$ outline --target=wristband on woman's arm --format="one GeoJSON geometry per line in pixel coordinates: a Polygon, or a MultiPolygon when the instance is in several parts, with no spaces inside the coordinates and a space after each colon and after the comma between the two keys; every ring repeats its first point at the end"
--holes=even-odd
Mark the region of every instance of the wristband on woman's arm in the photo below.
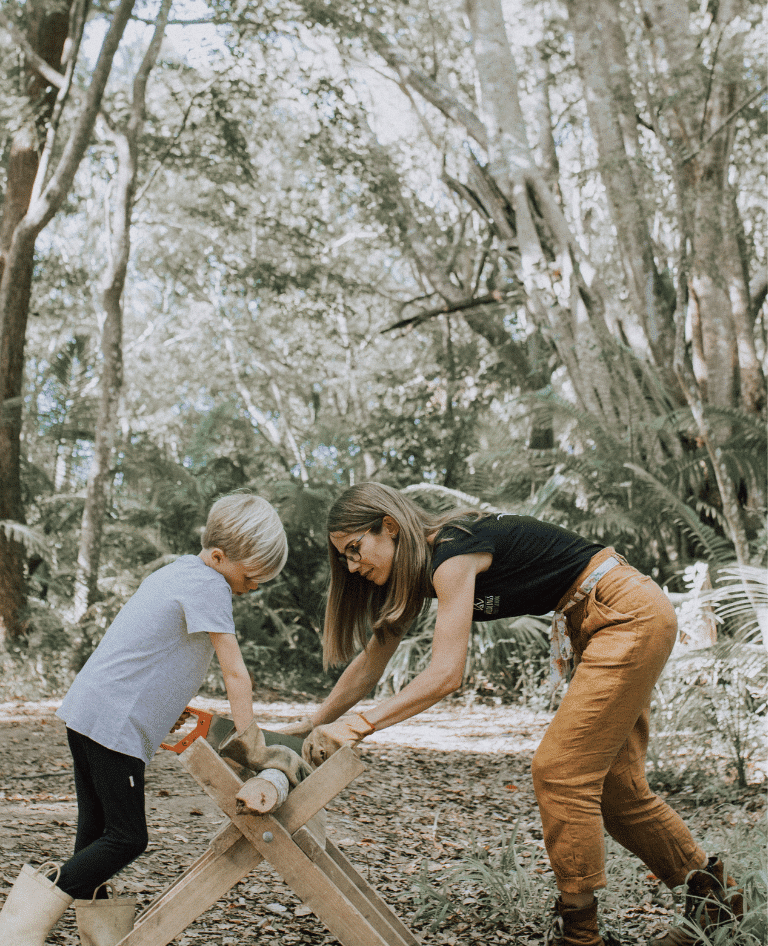
{"type": "Polygon", "coordinates": [[[359,718],[363,720],[370,729],[372,733],[376,731],[375,726],[359,711],[357,714],[359,718]]]}

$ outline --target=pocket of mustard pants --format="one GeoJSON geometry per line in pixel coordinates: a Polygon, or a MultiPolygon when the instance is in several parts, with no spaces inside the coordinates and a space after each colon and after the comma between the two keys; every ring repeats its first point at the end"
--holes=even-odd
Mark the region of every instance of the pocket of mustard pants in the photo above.
{"type": "Polygon", "coordinates": [[[639,636],[648,635],[654,648],[660,647],[668,656],[674,643],[677,631],[677,620],[673,606],[660,587],[648,576],[644,575],[631,566],[618,566],[605,575],[573,615],[572,636],[573,649],[581,657],[592,641],[591,651],[601,651],[590,656],[610,662],[612,655],[616,657],[634,644],[639,636]],[[599,648],[593,638],[608,627],[619,633],[601,636],[599,648]]]}

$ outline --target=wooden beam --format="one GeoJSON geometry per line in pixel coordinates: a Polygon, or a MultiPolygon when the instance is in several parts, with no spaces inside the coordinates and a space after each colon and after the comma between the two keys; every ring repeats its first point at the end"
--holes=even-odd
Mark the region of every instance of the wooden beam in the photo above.
{"type": "Polygon", "coordinates": [[[380,897],[373,887],[368,884],[341,852],[330,840],[321,846],[306,828],[301,828],[293,836],[294,840],[313,862],[317,864],[341,892],[345,895],[380,934],[389,946],[418,946],[418,941],[414,935],[380,897]]]}
{"type": "Polygon", "coordinates": [[[167,890],[139,916],[132,931],[119,942],[118,946],[166,946],[259,864],[263,861],[263,857],[238,830],[238,838],[223,851],[210,848],[167,890]]]}
{"type": "Polygon", "coordinates": [[[238,814],[236,794],[244,783],[204,740],[197,740],[179,757],[183,765],[228,817],[203,854],[139,916],[133,930],[117,946],[166,946],[263,860],[267,860],[344,946],[417,946],[417,939],[331,842],[325,841],[325,806],[365,768],[352,749],[342,749],[290,793],[286,802],[272,815],[238,814]]]}

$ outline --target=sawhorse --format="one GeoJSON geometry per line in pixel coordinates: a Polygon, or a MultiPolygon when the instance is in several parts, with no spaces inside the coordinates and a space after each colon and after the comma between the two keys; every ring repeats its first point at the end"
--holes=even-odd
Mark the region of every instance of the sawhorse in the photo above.
{"type": "Polygon", "coordinates": [[[345,746],[291,791],[285,803],[271,815],[237,814],[235,796],[244,783],[204,739],[197,739],[178,757],[184,767],[230,819],[214,837],[205,853],[192,865],[138,917],[133,929],[117,946],[166,946],[265,859],[344,946],[418,946],[418,940],[362,877],[333,842],[315,834],[306,823],[365,769],[354,751],[345,746]]]}

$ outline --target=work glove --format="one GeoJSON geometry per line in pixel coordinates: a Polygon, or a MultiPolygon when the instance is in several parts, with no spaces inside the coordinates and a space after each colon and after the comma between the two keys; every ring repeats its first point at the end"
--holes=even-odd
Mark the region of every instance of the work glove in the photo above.
{"type": "Polygon", "coordinates": [[[273,730],[274,732],[285,735],[291,735],[302,739],[308,735],[313,730],[313,723],[310,717],[304,717],[298,721],[273,730]]]}
{"type": "Polygon", "coordinates": [[[237,765],[257,773],[268,768],[278,769],[286,774],[290,784],[294,787],[311,773],[311,769],[294,750],[282,745],[267,746],[264,736],[255,719],[241,734],[234,732],[224,739],[219,748],[219,754],[228,761],[232,761],[237,765]]]}
{"type": "Polygon", "coordinates": [[[343,746],[355,747],[367,736],[375,731],[374,727],[359,714],[353,714],[329,724],[316,727],[304,741],[302,753],[304,760],[316,766],[320,765],[343,746]]]}

